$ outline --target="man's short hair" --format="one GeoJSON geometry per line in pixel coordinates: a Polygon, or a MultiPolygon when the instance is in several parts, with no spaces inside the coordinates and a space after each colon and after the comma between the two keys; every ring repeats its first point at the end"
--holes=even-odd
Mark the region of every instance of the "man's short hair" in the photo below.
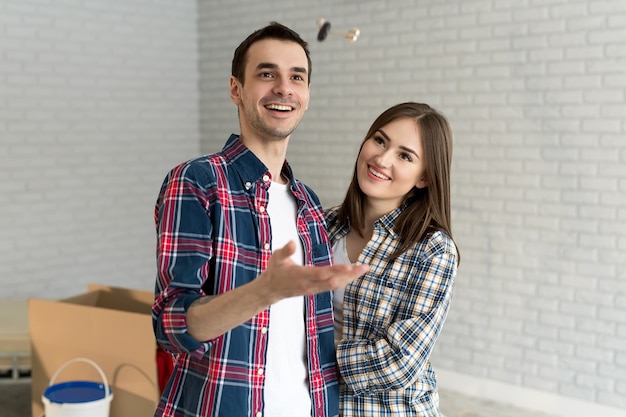
{"type": "Polygon", "coordinates": [[[308,64],[308,84],[310,84],[311,74],[311,62],[310,53],[308,47],[308,43],[303,40],[298,33],[287,27],[279,23],[273,21],[267,26],[257,30],[248,36],[235,50],[232,62],[231,74],[243,84],[244,82],[245,69],[247,57],[247,52],[253,43],[266,39],[274,39],[284,41],[290,41],[299,44],[303,49],[306,55],[308,64]]]}

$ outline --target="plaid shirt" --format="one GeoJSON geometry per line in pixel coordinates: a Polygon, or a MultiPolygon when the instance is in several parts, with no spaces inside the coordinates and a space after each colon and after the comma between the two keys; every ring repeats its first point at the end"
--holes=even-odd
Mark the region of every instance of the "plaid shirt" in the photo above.
{"type": "MultiPolygon", "coordinates": [[[[436,232],[391,262],[384,259],[398,247],[400,241],[392,226],[400,213],[399,208],[377,220],[372,238],[360,254],[357,262],[371,265],[369,272],[346,286],[343,303],[344,315],[342,339],[337,346],[337,358],[340,375],[340,415],[345,417],[360,416],[418,416],[423,417],[440,416],[435,374],[428,359],[447,315],[452,294],[457,265],[457,253],[451,238],[442,232],[436,232]]],[[[338,206],[327,211],[326,218],[330,237],[333,242],[349,234],[349,226],[337,223],[338,206]]]]}
{"type": "MultiPolygon", "coordinates": [[[[263,416],[264,404],[264,373],[258,371],[265,367],[269,322],[269,308],[241,325],[212,340],[198,342],[187,333],[186,311],[193,302],[205,294],[220,294],[252,281],[265,269],[272,252],[270,222],[266,209],[271,176],[267,168],[235,135],[231,135],[222,151],[183,163],[169,172],[163,183],[155,208],[155,218],[157,229],[157,267],[156,295],[152,313],[155,333],[159,345],[175,355],[175,366],[156,411],[155,416],[183,417],[200,416],[204,417],[263,416]]],[[[309,383],[314,417],[332,417],[338,414],[338,388],[334,344],[331,296],[329,292],[305,297],[309,383]]],[[[322,209],[317,196],[305,185],[294,179],[290,168],[286,162],[283,169],[290,182],[290,188],[297,201],[297,226],[304,249],[305,265],[329,265],[331,261],[330,247],[322,209]]]]}

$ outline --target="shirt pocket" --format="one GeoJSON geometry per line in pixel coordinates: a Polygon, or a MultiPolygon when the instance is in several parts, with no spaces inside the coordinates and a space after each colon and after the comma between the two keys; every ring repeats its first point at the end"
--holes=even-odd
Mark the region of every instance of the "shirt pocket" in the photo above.
{"type": "Polygon", "coordinates": [[[313,236],[312,238],[311,253],[313,265],[322,266],[330,264],[331,258],[330,246],[329,243],[323,243],[317,242],[313,236]]]}
{"type": "Polygon", "coordinates": [[[353,313],[357,323],[357,327],[362,329],[371,336],[384,337],[388,327],[393,321],[396,314],[398,299],[399,296],[397,287],[392,279],[386,274],[382,274],[375,272],[369,272],[363,277],[353,283],[356,290],[356,299],[353,305],[353,313]]]}

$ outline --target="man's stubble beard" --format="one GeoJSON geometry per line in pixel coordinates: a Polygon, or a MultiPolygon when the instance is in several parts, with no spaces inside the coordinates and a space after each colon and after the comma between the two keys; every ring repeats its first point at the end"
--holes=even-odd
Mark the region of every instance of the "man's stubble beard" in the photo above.
{"type": "Polygon", "coordinates": [[[257,131],[262,138],[272,142],[286,140],[296,129],[302,119],[302,115],[291,127],[287,127],[282,130],[279,128],[274,128],[265,123],[265,122],[257,112],[245,110],[247,120],[248,120],[251,127],[257,131]]]}

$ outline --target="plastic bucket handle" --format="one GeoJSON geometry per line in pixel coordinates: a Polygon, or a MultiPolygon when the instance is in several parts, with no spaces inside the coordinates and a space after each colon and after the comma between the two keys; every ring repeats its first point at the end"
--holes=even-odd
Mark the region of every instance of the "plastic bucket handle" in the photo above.
{"type": "Polygon", "coordinates": [[[102,379],[104,383],[105,389],[105,398],[109,396],[111,393],[108,381],[103,371],[95,362],[91,360],[86,358],[79,357],[70,360],[63,364],[53,375],[48,386],[52,386],[59,373],[69,365],[76,362],[85,362],[93,366],[97,371],[102,379]]]}

